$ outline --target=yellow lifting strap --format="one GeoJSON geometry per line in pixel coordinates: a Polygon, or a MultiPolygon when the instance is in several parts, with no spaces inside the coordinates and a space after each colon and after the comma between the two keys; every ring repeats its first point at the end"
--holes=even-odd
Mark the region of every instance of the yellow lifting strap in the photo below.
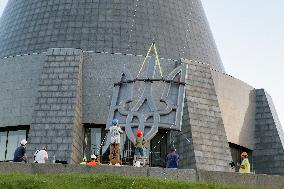
{"type": "Polygon", "coordinates": [[[155,43],[154,42],[154,47],[156,58],[156,64],[158,64],[159,69],[161,77],[163,78],[163,74],[160,62],[156,47],[155,43]]]}
{"type": "Polygon", "coordinates": [[[146,55],[144,60],[138,73],[136,77],[137,79],[138,77],[143,69],[143,68],[150,53],[152,49],[154,49],[155,59],[155,68],[158,65],[160,75],[163,79],[163,74],[159,58],[157,51],[157,49],[155,43],[156,42],[152,42],[152,43],[146,55]]]}

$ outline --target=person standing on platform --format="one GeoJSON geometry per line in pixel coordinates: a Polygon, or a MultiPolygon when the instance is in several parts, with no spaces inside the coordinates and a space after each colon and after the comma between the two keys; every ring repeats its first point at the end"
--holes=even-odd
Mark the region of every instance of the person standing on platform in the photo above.
{"type": "Polygon", "coordinates": [[[242,160],[242,162],[240,166],[239,173],[250,173],[250,164],[248,159],[248,155],[247,152],[242,152],[241,156],[242,160]]]}
{"type": "Polygon", "coordinates": [[[140,155],[142,159],[142,163],[143,167],[145,166],[144,151],[143,149],[144,145],[146,142],[143,137],[143,134],[141,130],[137,130],[136,134],[136,138],[134,142],[135,149],[134,151],[134,155],[133,166],[135,166],[135,164],[138,168],[140,166],[140,162],[137,164],[137,158],[139,154],[140,154],[140,155]]]}
{"type": "Polygon", "coordinates": [[[167,155],[167,163],[166,168],[177,168],[178,166],[179,156],[176,152],[176,148],[174,146],[171,148],[171,152],[167,155]]]}
{"type": "Polygon", "coordinates": [[[119,165],[121,164],[120,157],[120,134],[124,133],[123,132],[121,128],[118,124],[118,120],[116,119],[115,118],[112,122],[112,127],[110,127],[110,135],[111,139],[110,150],[110,156],[109,154],[110,164],[113,165],[119,165]]]}

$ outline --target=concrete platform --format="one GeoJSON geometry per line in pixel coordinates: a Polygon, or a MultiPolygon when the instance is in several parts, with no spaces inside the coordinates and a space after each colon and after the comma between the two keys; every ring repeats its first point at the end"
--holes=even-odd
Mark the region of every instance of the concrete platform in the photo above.
{"type": "Polygon", "coordinates": [[[13,163],[8,163],[0,162],[0,173],[21,173],[40,174],[63,173],[105,173],[118,175],[125,176],[136,176],[149,177],[161,179],[185,180],[194,181],[200,181],[204,182],[226,184],[231,185],[250,186],[254,186],[268,188],[277,188],[282,189],[284,185],[284,176],[261,175],[251,174],[242,174],[236,173],[207,171],[203,170],[185,169],[166,169],[162,168],[148,167],[138,168],[130,166],[117,166],[101,165],[93,167],[84,165],[76,165],[72,164],[68,165],[56,164],[35,164],[13,163]]]}

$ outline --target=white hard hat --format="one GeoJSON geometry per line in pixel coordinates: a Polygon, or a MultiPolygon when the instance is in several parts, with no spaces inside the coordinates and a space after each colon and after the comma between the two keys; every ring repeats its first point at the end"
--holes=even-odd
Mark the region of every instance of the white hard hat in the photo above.
{"type": "Polygon", "coordinates": [[[96,157],[93,153],[91,156],[91,159],[96,159],[96,157]]]}
{"type": "Polygon", "coordinates": [[[26,145],[27,143],[26,139],[22,139],[24,140],[21,140],[20,144],[22,145],[26,145]]]}

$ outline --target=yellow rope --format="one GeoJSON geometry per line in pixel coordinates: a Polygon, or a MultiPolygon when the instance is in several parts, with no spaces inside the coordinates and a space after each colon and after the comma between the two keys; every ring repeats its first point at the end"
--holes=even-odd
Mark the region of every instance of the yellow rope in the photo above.
{"type": "Polygon", "coordinates": [[[142,64],[137,76],[136,77],[137,79],[140,74],[143,68],[148,56],[149,56],[149,52],[150,53],[152,48],[154,44],[154,42],[153,42],[150,47],[143,62],[143,64],[142,64]]]}
{"type": "Polygon", "coordinates": [[[154,48],[156,56],[156,60],[158,63],[158,65],[161,77],[163,78],[163,74],[161,66],[159,59],[159,57],[157,51],[156,46],[154,43],[154,48]]]}
{"type": "Polygon", "coordinates": [[[159,69],[160,75],[163,79],[163,73],[160,62],[159,57],[158,55],[156,46],[154,42],[153,42],[150,47],[143,62],[139,71],[136,77],[137,79],[140,74],[143,68],[150,53],[152,49],[153,48],[154,48],[154,52],[156,56],[155,61],[155,69],[157,64],[159,69]]]}

